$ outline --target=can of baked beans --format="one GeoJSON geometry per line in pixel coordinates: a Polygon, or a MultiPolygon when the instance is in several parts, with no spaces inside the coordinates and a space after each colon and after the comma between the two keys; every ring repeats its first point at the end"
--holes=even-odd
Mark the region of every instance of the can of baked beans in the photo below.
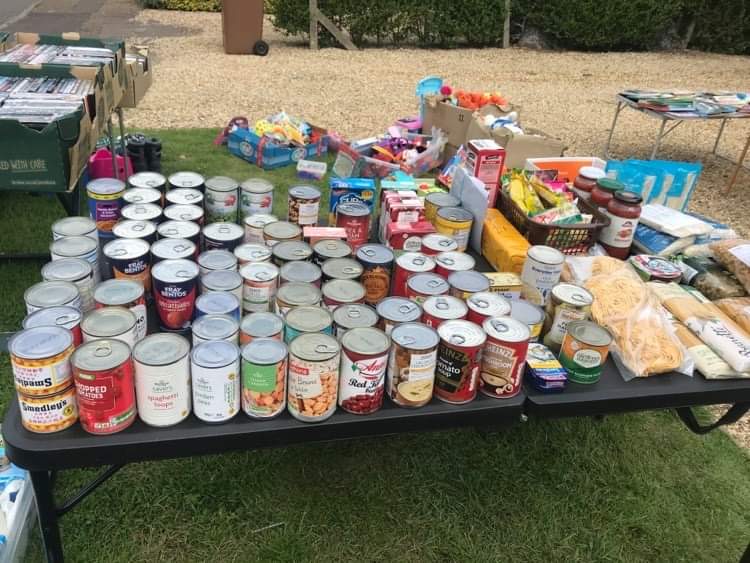
{"type": "Polygon", "coordinates": [[[192,242],[186,239],[174,239],[169,238],[158,240],[151,245],[151,261],[153,265],[162,260],[173,259],[193,259],[197,254],[197,246],[192,242]]]}
{"type": "Polygon", "coordinates": [[[272,338],[278,340],[283,340],[284,322],[282,318],[274,313],[270,312],[258,312],[249,314],[242,318],[240,325],[240,333],[239,335],[240,345],[246,344],[257,338],[272,338]]]}
{"type": "Polygon", "coordinates": [[[297,307],[310,306],[316,306],[320,305],[321,299],[321,290],[312,284],[294,282],[282,284],[277,291],[275,301],[275,312],[285,317],[289,311],[297,307]]]}
{"type": "Polygon", "coordinates": [[[323,284],[321,289],[324,303],[327,308],[332,311],[336,309],[339,305],[351,303],[364,303],[365,289],[361,283],[351,280],[333,279],[323,284]]]}
{"type": "Polygon", "coordinates": [[[123,201],[124,205],[135,204],[147,204],[145,203],[161,204],[163,194],[157,189],[146,187],[130,187],[132,188],[127,188],[123,194],[123,201]]]}
{"type": "Polygon", "coordinates": [[[162,326],[169,329],[177,330],[189,327],[194,313],[196,296],[198,292],[198,284],[199,268],[194,261],[182,260],[163,260],[154,266],[152,273],[156,309],[162,326]]]}
{"type": "Polygon", "coordinates": [[[216,176],[207,179],[205,182],[205,198],[204,207],[206,211],[206,222],[210,223],[221,222],[235,223],[237,220],[239,204],[239,187],[237,182],[229,177],[221,176],[216,176]]]}
{"type": "Polygon", "coordinates": [[[224,249],[231,251],[237,246],[243,242],[244,234],[244,230],[238,225],[234,223],[224,222],[213,222],[204,226],[202,230],[204,249],[208,250],[213,248],[224,249]]]}
{"type": "Polygon", "coordinates": [[[289,262],[310,260],[312,255],[312,248],[306,243],[302,241],[283,241],[273,246],[272,251],[272,261],[279,267],[289,262]]]}
{"type": "Polygon", "coordinates": [[[201,191],[191,188],[176,188],[168,191],[165,196],[166,204],[171,205],[194,205],[200,208],[203,208],[204,196],[201,191]]]}
{"type": "Polygon", "coordinates": [[[453,273],[459,271],[466,271],[473,270],[476,264],[475,259],[467,253],[454,251],[446,251],[435,256],[436,267],[434,272],[446,279],[453,273]]]}
{"type": "Polygon", "coordinates": [[[241,399],[240,360],[240,349],[234,344],[220,340],[215,340],[201,343],[194,347],[191,353],[191,376],[194,414],[200,420],[209,423],[221,423],[229,421],[239,412],[241,399]]]}
{"type": "Polygon", "coordinates": [[[300,185],[289,188],[288,193],[288,222],[302,226],[313,226],[317,225],[320,206],[321,192],[315,187],[307,185],[300,185]]]}
{"type": "Polygon", "coordinates": [[[161,223],[163,216],[163,210],[158,204],[146,203],[142,204],[138,203],[124,206],[121,211],[121,218],[125,220],[152,221],[156,224],[161,223]]]}
{"type": "Polygon", "coordinates": [[[466,300],[473,294],[481,292],[488,292],[490,288],[490,280],[483,274],[473,270],[467,271],[457,271],[449,275],[447,280],[451,287],[450,295],[466,300]]]}
{"type": "Polygon", "coordinates": [[[432,258],[416,252],[406,252],[396,259],[391,291],[392,296],[407,297],[407,282],[409,277],[417,273],[432,272],[435,268],[435,262],[432,258]]]}
{"type": "Polygon", "coordinates": [[[376,312],[379,318],[377,327],[384,331],[386,334],[390,335],[393,329],[397,326],[404,323],[412,323],[420,320],[423,313],[422,307],[420,305],[402,297],[387,297],[377,304],[376,312]]]}
{"type": "Polygon", "coordinates": [[[115,339],[124,342],[132,348],[136,342],[136,317],[131,311],[124,307],[104,307],[96,309],[85,316],[81,324],[81,329],[84,343],[99,339],[115,339]]]}
{"type": "Polygon", "coordinates": [[[53,223],[51,228],[53,241],[66,237],[81,236],[90,238],[98,244],[98,234],[95,221],[89,217],[71,216],[57,220],[53,223]]]}
{"type": "Polygon", "coordinates": [[[267,214],[272,212],[273,205],[274,185],[267,180],[260,178],[250,178],[240,184],[240,195],[241,217],[244,218],[257,214],[267,214]]]}
{"type": "Polygon", "coordinates": [[[393,403],[403,407],[420,407],[426,405],[432,399],[433,393],[439,337],[435,330],[420,323],[404,323],[395,327],[391,333],[392,346],[390,351],[387,372],[386,390],[393,403]]]}
{"type": "Polygon", "coordinates": [[[246,345],[242,351],[241,371],[242,375],[242,409],[250,418],[259,419],[266,419],[275,417],[282,413],[286,407],[288,351],[286,344],[278,340],[266,338],[258,338],[246,345]]]}
{"type": "Polygon", "coordinates": [[[291,416],[303,422],[320,422],[332,416],[336,408],[340,362],[340,345],[331,335],[307,333],[295,338],[289,346],[288,397],[288,409],[291,416]]]}
{"type": "Polygon", "coordinates": [[[146,291],[150,290],[151,283],[150,276],[150,246],[148,242],[138,239],[116,239],[103,246],[103,254],[107,265],[108,277],[115,279],[129,279],[143,284],[146,291]]]}
{"type": "Polygon", "coordinates": [[[125,183],[115,178],[101,178],[93,180],[87,184],[86,188],[89,205],[89,213],[91,218],[96,222],[97,230],[101,233],[111,233],[112,228],[119,219],[122,206],[122,197],[125,190],[125,183]]]}
{"type": "Polygon", "coordinates": [[[442,323],[437,330],[440,337],[437,359],[435,387],[435,396],[445,402],[456,404],[463,404],[471,401],[476,397],[481,363],[482,350],[487,338],[482,328],[474,323],[463,320],[453,320],[442,323]]]}
{"type": "Polygon", "coordinates": [[[213,249],[207,250],[199,254],[197,260],[200,270],[200,275],[203,276],[212,271],[223,270],[238,271],[238,259],[233,253],[228,250],[222,249],[213,249]]]}
{"type": "Polygon", "coordinates": [[[449,252],[456,251],[458,247],[456,241],[449,237],[438,233],[432,233],[423,236],[421,244],[421,252],[426,255],[431,256],[435,256],[445,252],[449,252]]]}
{"type": "Polygon", "coordinates": [[[407,282],[407,298],[423,306],[426,299],[433,296],[446,295],[450,289],[448,282],[444,278],[434,273],[426,272],[412,275],[407,282]]]}
{"type": "Polygon", "coordinates": [[[356,328],[367,328],[376,327],[378,323],[378,316],[375,310],[367,304],[353,303],[338,306],[333,313],[334,331],[336,338],[340,340],[346,331],[356,328]]]}
{"type": "Polygon", "coordinates": [[[518,394],[521,390],[529,341],[530,331],[526,325],[510,317],[499,317],[485,320],[483,326],[487,339],[482,355],[482,364],[479,383],[480,392],[494,398],[509,398],[518,394]]]}
{"type": "Polygon", "coordinates": [[[69,306],[81,310],[81,297],[79,289],[75,284],[65,281],[43,281],[35,284],[28,288],[24,294],[24,298],[27,313],[29,314],[41,309],[60,306],[69,306]]]}
{"type": "Polygon", "coordinates": [[[339,239],[324,239],[317,242],[313,245],[313,262],[319,266],[329,259],[338,258],[348,258],[352,256],[352,247],[346,242],[339,239]]]}
{"type": "Polygon", "coordinates": [[[124,430],[135,421],[137,413],[134,384],[134,371],[130,347],[124,342],[114,339],[102,339],[85,343],[75,351],[71,359],[72,370],[78,399],[79,417],[82,428],[89,433],[99,435],[112,434],[124,430]]]}
{"type": "Polygon", "coordinates": [[[437,210],[434,225],[437,232],[450,237],[454,239],[458,246],[457,251],[463,252],[468,248],[469,240],[474,219],[473,214],[469,211],[460,207],[443,207],[437,210]]]}
{"type": "Polygon", "coordinates": [[[75,347],[79,346],[82,342],[82,335],[80,325],[82,317],[81,311],[72,307],[63,306],[61,307],[53,307],[39,310],[27,316],[23,321],[22,325],[23,329],[28,329],[36,327],[61,327],[70,331],[73,336],[73,343],[75,347]]]}
{"type": "Polygon", "coordinates": [[[273,214],[255,214],[244,217],[244,243],[266,244],[264,237],[264,229],[267,225],[278,221],[278,217],[273,214]]]}
{"type": "Polygon", "coordinates": [[[243,279],[243,293],[242,304],[243,312],[266,312],[270,311],[277,291],[279,275],[279,271],[278,267],[270,263],[250,263],[241,267],[239,272],[243,279]]]}
{"type": "Polygon", "coordinates": [[[448,193],[442,192],[429,193],[425,198],[425,219],[431,223],[435,224],[436,216],[438,210],[444,207],[459,207],[461,202],[458,198],[448,193]]]}
{"type": "Polygon", "coordinates": [[[236,294],[225,291],[212,291],[204,294],[197,296],[195,306],[196,310],[195,315],[196,319],[204,315],[210,315],[215,314],[228,315],[234,318],[239,322],[241,314],[241,300],[237,298],[236,294]]]}
{"type": "Polygon", "coordinates": [[[133,351],[135,389],[139,416],[144,423],[157,427],[172,426],[186,419],[191,412],[190,363],[189,355],[190,345],[186,339],[178,335],[166,333],[159,333],[148,336],[136,345],[133,351]]]}
{"type": "Polygon", "coordinates": [[[544,310],[540,307],[525,301],[517,300],[510,300],[511,310],[510,316],[528,326],[530,330],[530,342],[538,342],[542,330],[545,317],[544,310]]]}
{"type": "Polygon", "coordinates": [[[294,261],[283,264],[280,269],[280,279],[281,283],[311,283],[317,287],[321,287],[321,281],[322,275],[321,268],[312,262],[302,261],[294,261]]]}
{"type": "Polygon", "coordinates": [[[151,221],[123,219],[115,224],[112,232],[115,237],[119,239],[139,239],[151,244],[156,240],[157,227],[155,223],[151,221]]]}
{"type": "Polygon", "coordinates": [[[451,320],[466,319],[468,311],[466,303],[458,298],[446,295],[428,297],[422,304],[423,312],[421,319],[423,323],[436,329],[444,322],[451,320]]]}
{"type": "Polygon", "coordinates": [[[223,340],[235,344],[239,344],[239,326],[238,322],[235,318],[228,315],[220,314],[213,314],[209,315],[204,315],[198,318],[193,322],[191,327],[192,337],[192,344],[195,346],[202,342],[214,340],[223,340]]]}
{"type": "Polygon", "coordinates": [[[71,373],[69,361],[75,347],[72,333],[61,326],[38,326],[20,331],[9,340],[8,347],[16,389],[21,393],[31,396],[45,396],[61,392],[71,385],[71,373]]]}
{"type": "Polygon", "coordinates": [[[130,310],[136,318],[135,338],[137,342],[145,337],[148,332],[148,325],[145,292],[142,284],[129,280],[108,280],[98,285],[94,292],[95,308],[122,306],[130,310]]]}
{"type": "Polygon", "coordinates": [[[197,205],[181,204],[172,204],[165,208],[163,213],[165,220],[190,221],[200,225],[204,225],[204,210],[197,205]]]}
{"type": "Polygon", "coordinates": [[[94,283],[92,267],[90,263],[80,258],[67,258],[49,262],[42,267],[41,274],[44,281],[66,281],[75,284],[78,288],[81,299],[81,312],[89,312],[94,306],[93,297],[94,283]]]}
{"type": "Polygon", "coordinates": [[[356,260],[349,258],[333,258],[324,262],[321,267],[323,279],[326,281],[337,279],[342,280],[360,280],[364,270],[363,265],[356,260]]]}
{"type": "Polygon", "coordinates": [[[347,236],[347,241],[351,246],[354,252],[369,240],[370,226],[370,210],[368,206],[363,203],[357,202],[339,203],[336,207],[336,227],[345,229],[347,236]]]}
{"type": "Polygon", "coordinates": [[[356,257],[364,269],[361,276],[361,282],[364,286],[366,291],[365,302],[374,306],[389,295],[390,291],[394,259],[393,251],[384,245],[378,244],[364,244],[357,250],[356,257]]]}
{"type": "Polygon", "coordinates": [[[98,238],[94,238],[86,236],[69,236],[56,239],[50,244],[50,253],[52,261],[68,258],[80,258],[85,260],[91,264],[93,276],[95,284],[99,282],[101,278],[98,256],[99,256],[98,238]]]}
{"type": "Polygon", "coordinates": [[[369,414],[381,409],[385,386],[385,380],[391,341],[389,336],[379,329],[362,327],[349,329],[341,338],[341,362],[339,378],[338,404],[343,410],[355,414],[369,414]]]}
{"type": "Polygon", "coordinates": [[[20,410],[22,427],[31,432],[47,434],[61,431],[73,425],[78,419],[78,413],[75,386],[71,385],[59,393],[42,397],[25,395],[17,392],[17,398],[20,410]]]}
{"type": "Polygon", "coordinates": [[[231,270],[216,270],[207,273],[200,277],[201,293],[220,292],[228,292],[234,294],[240,302],[243,298],[243,286],[244,280],[239,272],[231,270]]]}
{"type": "Polygon", "coordinates": [[[271,260],[272,252],[270,248],[262,244],[254,243],[243,243],[236,247],[233,252],[240,266],[249,263],[269,262],[271,260]]]}
{"type": "Polygon", "coordinates": [[[300,306],[288,311],[285,318],[284,341],[288,344],[300,335],[307,333],[325,333],[333,336],[333,321],[331,313],[325,308],[318,306],[300,306]]]}
{"type": "Polygon", "coordinates": [[[188,171],[181,171],[173,174],[168,177],[168,186],[170,191],[177,188],[191,188],[203,192],[205,188],[205,180],[203,176],[197,173],[188,171]]]}
{"type": "Polygon", "coordinates": [[[160,224],[157,228],[158,238],[186,239],[200,247],[200,241],[201,227],[196,223],[189,221],[179,221],[169,220],[160,224]]]}
{"type": "Polygon", "coordinates": [[[263,240],[259,242],[271,247],[280,242],[289,241],[301,241],[303,234],[301,227],[290,222],[282,221],[276,221],[266,224],[263,228],[263,240]]]}
{"type": "Polygon", "coordinates": [[[509,316],[511,311],[511,306],[508,300],[507,300],[499,294],[487,291],[489,292],[480,292],[473,294],[465,301],[468,308],[467,320],[482,326],[485,320],[492,318],[509,316]]]}

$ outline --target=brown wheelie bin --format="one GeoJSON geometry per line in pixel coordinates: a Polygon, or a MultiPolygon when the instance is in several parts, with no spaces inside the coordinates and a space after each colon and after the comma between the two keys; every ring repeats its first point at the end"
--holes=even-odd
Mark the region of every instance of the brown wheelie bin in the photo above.
{"type": "Polygon", "coordinates": [[[268,54],[269,46],[262,38],[264,14],[264,0],[222,0],[222,23],[224,51],[229,54],[253,54],[264,56],[268,54]]]}

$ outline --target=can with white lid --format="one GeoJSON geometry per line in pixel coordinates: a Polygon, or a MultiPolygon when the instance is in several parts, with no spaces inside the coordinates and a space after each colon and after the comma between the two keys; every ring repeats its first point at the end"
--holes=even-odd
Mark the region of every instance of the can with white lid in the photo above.
{"type": "Polygon", "coordinates": [[[32,313],[37,310],[50,307],[63,306],[69,306],[81,310],[81,296],[78,287],[73,283],[65,281],[42,281],[31,286],[24,294],[24,299],[26,306],[27,313],[32,313]]]}
{"type": "Polygon", "coordinates": [[[271,260],[272,252],[270,248],[262,244],[254,243],[244,243],[237,246],[233,251],[233,252],[240,266],[249,263],[269,262],[271,260]]]}
{"type": "Polygon", "coordinates": [[[289,283],[293,282],[302,283],[310,283],[320,288],[322,275],[321,268],[312,262],[302,261],[294,261],[283,264],[280,269],[280,283],[289,283]]]}
{"type": "Polygon", "coordinates": [[[491,292],[479,292],[471,295],[466,301],[468,312],[467,320],[475,323],[481,326],[486,319],[490,318],[510,316],[511,310],[511,305],[508,300],[497,293],[491,292]]]}
{"type": "Polygon", "coordinates": [[[277,291],[279,275],[279,268],[270,263],[250,263],[241,267],[239,272],[243,279],[243,289],[242,304],[243,312],[266,312],[270,310],[277,291]]]}
{"type": "Polygon", "coordinates": [[[518,394],[521,389],[530,335],[530,328],[523,323],[510,317],[499,317],[485,320],[482,326],[488,337],[483,352],[479,387],[483,394],[496,398],[509,398],[518,394]]]}
{"type": "Polygon", "coordinates": [[[167,193],[165,198],[168,205],[194,205],[203,208],[204,194],[198,190],[191,188],[177,188],[171,190],[167,193]]]}
{"type": "Polygon", "coordinates": [[[564,261],[564,255],[558,250],[549,246],[537,245],[528,249],[521,276],[523,284],[522,294],[524,299],[536,305],[546,306],[553,287],[558,284],[562,272],[564,261]]]}
{"type": "Polygon", "coordinates": [[[157,204],[157,205],[161,203],[163,195],[159,190],[148,187],[139,187],[137,188],[132,188],[126,189],[123,195],[123,201],[125,205],[134,204],[144,204],[148,203],[157,204]]]}
{"type": "Polygon", "coordinates": [[[340,361],[340,345],[331,335],[317,333],[307,333],[299,336],[293,340],[289,346],[288,399],[288,410],[292,417],[304,422],[319,422],[330,418],[336,409],[340,361]]]}
{"type": "Polygon", "coordinates": [[[132,348],[136,342],[135,332],[136,328],[136,317],[131,311],[124,307],[104,307],[96,309],[85,316],[81,324],[83,339],[84,343],[99,339],[116,339],[126,343],[132,348]]]}
{"type": "Polygon", "coordinates": [[[262,213],[260,214],[253,214],[245,217],[243,221],[245,234],[244,237],[244,242],[249,243],[265,244],[264,233],[264,229],[268,224],[279,221],[276,216],[271,214],[262,213]]]}
{"type": "Polygon", "coordinates": [[[138,282],[130,280],[118,279],[120,280],[109,280],[101,283],[94,289],[94,300],[96,308],[123,306],[135,314],[136,322],[135,337],[137,342],[145,337],[148,331],[147,311],[144,286],[138,282]]]}
{"type": "Polygon", "coordinates": [[[238,224],[227,222],[213,222],[204,226],[202,230],[204,246],[205,250],[216,248],[226,249],[231,251],[243,241],[244,235],[244,230],[238,224]]]}
{"type": "Polygon", "coordinates": [[[231,293],[237,297],[238,301],[242,302],[243,296],[243,278],[237,271],[229,270],[216,270],[207,273],[200,278],[201,292],[205,294],[211,292],[227,292],[231,293]]]}
{"type": "Polygon", "coordinates": [[[270,312],[258,312],[249,314],[242,318],[240,325],[240,333],[239,337],[241,345],[247,344],[256,338],[272,338],[278,340],[282,340],[284,329],[284,321],[280,316],[270,312]]]}
{"type": "Polygon", "coordinates": [[[256,214],[267,214],[272,212],[273,205],[274,185],[267,180],[260,178],[251,178],[244,181],[240,186],[240,198],[241,214],[243,218],[256,214]]]}
{"type": "Polygon", "coordinates": [[[197,205],[187,204],[173,204],[166,207],[163,212],[164,218],[167,220],[190,221],[197,223],[199,225],[203,225],[204,221],[204,212],[203,208],[197,205]]]}
{"type": "Polygon", "coordinates": [[[421,319],[423,311],[421,306],[403,297],[387,297],[378,303],[376,310],[379,320],[378,327],[389,335],[396,326],[405,323],[413,323],[421,319]]]}
{"type": "Polygon", "coordinates": [[[197,173],[189,171],[181,171],[173,174],[168,177],[168,186],[170,190],[178,188],[191,188],[203,192],[205,187],[205,180],[203,176],[197,173]]]}
{"type": "Polygon", "coordinates": [[[231,251],[223,249],[211,249],[200,253],[197,260],[200,270],[201,277],[211,271],[222,270],[229,270],[236,271],[238,268],[238,259],[231,251]]]}
{"type": "Polygon", "coordinates": [[[224,314],[208,314],[197,318],[192,324],[192,342],[194,347],[202,342],[213,340],[223,340],[235,344],[239,344],[239,326],[238,322],[234,317],[224,314]]]}
{"type": "Polygon", "coordinates": [[[242,351],[242,409],[250,418],[261,419],[268,419],[279,415],[285,410],[286,406],[287,367],[288,363],[288,347],[281,341],[268,338],[258,338],[246,345],[242,351]]]}
{"type": "Polygon", "coordinates": [[[51,227],[53,240],[65,237],[74,236],[85,236],[94,240],[98,245],[98,235],[95,221],[88,217],[73,216],[60,219],[54,222],[51,227]]]}
{"type": "Polygon", "coordinates": [[[163,194],[166,189],[167,179],[160,173],[149,171],[144,171],[133,174],[127,178],[127,183],[130,189],[153,189],[163,194]]]}
{"type": "Polygon", "coordinates": [[[157,226],[153,221],[122,219],[113,228],[113,234],[116,238],[125,239],[138,239],[143,240],[151,244],[156,240],[157,226]]]}
{"type": "Polygon", "coordinates": [[[467,304],[462,299],[447,295],[441,295],[428,297],[422,304],[423,312],[421,319],[424,324],[436,329],[443,323],[451,320],[466,319],[468,312],[467,304]]]}
{"type": "Polygon", "coordinates": [[[197,246],[192,242],[186,239],[174,239],[169,238],[158,240],[151,245],[151,260],[153,265],[162,260],[171,259],[192,259],[197,254],[197,246]]]}
{"type": "Polygon", "coordinates": [[[240,375],[240,349],[234,344],[220,340],[215,340],[201,343],[194,347],[191,353],[191,375],[194,413],[198,419],[208,423],[222,423],[231,419],[239,412],[241,396],[240,391],[241,384],[240,375]]]}
{"type": "Polygon", "coordinates": [[[64,306],[41,309],[25,317],[22,324],[23,329],[27,329],[42,326],[62,327],[68,329],[73,334],[73,343],[75,347],[79,346],[82,342],[82,335],[80,325],[82,318],[82,312],[72,307],[64,306]]]}
{"type": "Polygon", "coordinates": [[[196,223],[189,221],[181,221],[169,220],[160,224],[157,229],[159,238],[173,238],[189,240],[198,246],[200,243],[200,239],[201,227],[196,223]]]}
{"type": "Polygon", "coordinates": [[[163,210],[159,205],[152,203],[137,203],[124,206],[121,211],[121,217],[124,219],[146,221],[151,221],[158,224],[162,221],[163,215],[163,210]]]}
{"type": "Polygon", "coordinates": [[[80,258],[66,258],[49,262],[42,267],[41,272],[43,280],[48,281],[65,281],[73,283],[77,286],[81,297],[81,311],[85,313],[94,308],[93,294],[94,286],[93,271],[90,263],[80,258]]]}
{"type": "Polygon", "coordinates": [[[55,239],[50,245],[50,253],[52,261],[67,258],[80,258],[85,260],[91,264],[94,283],[97,284],[101,279],[98,256],[99,252],[98,236],[95,238],[87,236],[77,235],[73,236],[67,236],[55,239]]]}
{"type": "Polygon", "coordinates": [[[38,326],[20,331],[10,339],[8,346],[16,390],[28,396],[48,396],[63,391],[71,385],[72,379],[69,361],[74,349],[73,334],[68,330],[59,326],[38,326]]]}
{"type": "Polygon", "coordinates": [[[236,222],[238,213],[239,202],[238,201],[238,184],[234,179],[224,176],[215,176],[205,180],[205,199],[204,206],[206,213],[206,222],[210,223],[217,222],[236,222]]]}
{"type": "Polygon", "coordinates": [[[103,246],[103,254],[107,265],[108,277],[115,279],[129,279],[143,284],[146,291],[150,290],[151,284],[150,267],[150,244],[144,240],[138,239],[116,239],[103,246]]]}

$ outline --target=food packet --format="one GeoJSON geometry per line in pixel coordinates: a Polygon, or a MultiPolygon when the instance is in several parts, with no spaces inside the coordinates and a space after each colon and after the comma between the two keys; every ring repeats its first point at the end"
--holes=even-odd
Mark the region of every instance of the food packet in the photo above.
{"type": "Polygon", "coordinates": [[[715,304],[729,317],[744,330],[750,334],[750,297],[741,297],[737,298],[729,298],[716,301],[715,304]]]}
{"type": "Polygon", "coordinates": [[[687,257],[682,261],[683,277],[684,282],[696,288],[711,301],[715,300],[733,297],[742,297],[748,295],[744,287],[734,276],[725,270],[711,258],[687,257]]]}
{"type": "Polygon", "coordinates": [[[748,292],[750,292],[750,240],[742,239],[731,239],[711,243],[710,247],[717,261],[734,274],[748,292]]]}

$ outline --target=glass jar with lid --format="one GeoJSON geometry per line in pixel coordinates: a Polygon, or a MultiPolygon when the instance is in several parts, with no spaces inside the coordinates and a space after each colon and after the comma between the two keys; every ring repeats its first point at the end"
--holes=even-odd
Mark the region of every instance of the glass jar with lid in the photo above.
{"type": "Polygon", "coordinates": [[[596,184],[592,189],[590,198],[592,203],[603,210],[605,210],[609,202],[617,191],[620,191],[624,189],[624,185],[618,181],[607,177],[596,180],[596,184]]]}
{"type": "Polygon", "coordinates": [[[606,173],[603,169],[592,166],[584,166],[579,169],[578,174],[574,180],[572,190],[578,197],[586,200],[590,199],[592,190],[594,189],[598,180],[606,177],[606,173]]]}

